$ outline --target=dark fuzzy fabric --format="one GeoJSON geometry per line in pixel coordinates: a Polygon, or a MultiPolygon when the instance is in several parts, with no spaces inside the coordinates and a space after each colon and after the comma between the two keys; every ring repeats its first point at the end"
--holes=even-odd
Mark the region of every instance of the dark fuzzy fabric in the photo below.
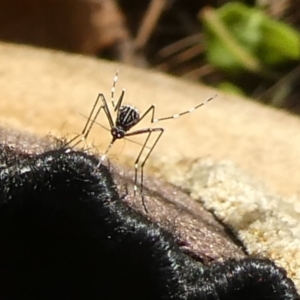
{"type": "Polygon", "coordinates": [[[62,147],[37,154],[15,155],[15,149],[2,144],[0,176],[1,180],[0,207],[0,299],[7,299],[150,299],[260,299],[300,299],[292,282],[286,276],[286,272],[267,259],[246,258],[239,260],[228,259],[222,263],[218,262],[205,266],[181,251],[172,234],[168,232],[131,208],[120,198],[109,169],[102,164],[99,169],[97,157],[62,147]]]}

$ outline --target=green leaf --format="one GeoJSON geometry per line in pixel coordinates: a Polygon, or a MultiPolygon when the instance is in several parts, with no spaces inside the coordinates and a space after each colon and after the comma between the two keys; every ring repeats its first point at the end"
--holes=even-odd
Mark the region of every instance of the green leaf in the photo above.
{"type": "Polygon", "coordinates": [[[232,94],[241,96],[245,96],[245,94],[241,88],[234,84],[230,82],[226,81],[225,81],[221,83],[220,84],[218,87],[219,90],[232,94]]]}
{"type": "Polygon", "coordinates": [[[263,41],[258,48],[258,52],[262,60],[266,63],[271,65],[275,65],[280,64],[288,60],[295,60],[299,59],[300,55],[300,42],[299,33],[295,30],[289,26],[281,22],[276,21],[268,19],[262,24],[262,31],[263,41]]]}
{"type": "Polygon", "coordinates": [[[219,68],[234,72],[242,69],[246,69],[256,73],[260,72],[271,75],[269,68],[274,67],[292,60],[296,60],[300,58],[300,36],[298,32],[283,22],[276,21],[267,16],[260,10],[255,8],[251,8],[241,3],[233,2],[228,3],[217,10],[211,9],[206,9],[201,13],[201,17],[204,23],[207,43],[207,55],[209,62],[219,68]]]}

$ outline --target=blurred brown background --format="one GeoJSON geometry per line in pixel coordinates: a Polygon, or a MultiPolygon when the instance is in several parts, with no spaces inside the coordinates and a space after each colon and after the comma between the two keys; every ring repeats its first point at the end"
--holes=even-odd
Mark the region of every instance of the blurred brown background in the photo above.
{"type": "MultiPolygon", "coordinates": [[[[232,1],[220,0],[201,1],[189,0],[151,0],[147,1],[123,0],[0,0],[0,40],[32,45],[85,54],[121,62],[140,67],[152,68],[179,76],[198,81],[217,87],[231,87],[231,91],[240,92],[247,96],[269,104],[284,108],[296,113],[300,112],[299,98],[300,88],[298,83],[300,75],[299,60],[287,62],[273,69],[273,77],[264,76],[261,72],[240,72],[236,74],[231,74],[212,65],[207,59],[206,53],[207,47],[203,21],[207,19],[208,11],[215,12],[232,1]]],[[[281,22],[298,31],[300,24],[300,9],[297,0],[249,0],[238,2],[250,8],[257,8],[272,20],[281,22]]]]}

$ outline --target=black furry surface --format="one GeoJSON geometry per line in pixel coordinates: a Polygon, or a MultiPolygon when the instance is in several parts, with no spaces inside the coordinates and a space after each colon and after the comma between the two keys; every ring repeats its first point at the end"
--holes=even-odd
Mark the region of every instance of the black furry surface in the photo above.
{"type": "Polygon", "coordinates": [[[34,155],[15,156],[10,154],[10,150],[2,147],[0,177],[0,299],[9,299],[151,299],[155,300],[164,299],[269,299],[279,300],[300,299],[292,281],[286,277],[286,272],[267,259],[248,258],[239,261],[231,260],[206,266],[202,265],[183,253],[175,242],[173,236],[134,211],[123,203],[118,194],[109,170],[103,165],[97,169],[98,159],[83,152],[63,148],[34,155]]]}

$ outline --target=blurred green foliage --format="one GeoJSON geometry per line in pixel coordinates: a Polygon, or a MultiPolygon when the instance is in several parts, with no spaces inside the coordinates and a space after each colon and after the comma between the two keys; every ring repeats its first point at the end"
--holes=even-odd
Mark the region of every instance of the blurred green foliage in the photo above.
{"type": "Polygon", "coordinates": [[[231,73],[235,73],[241,70],[245,70],[269,77],[272,77],[272,71],[284,64],[300,58],[300,36],[298,32],[288,25],[280,21],[275,20],[266,15],[261,9],[249,7],[239,2],[230,2],[218,9],[207,8],[202,11],[200,16],[205,26],[206,47],[208,62],[217,68],[231,73]]]}

